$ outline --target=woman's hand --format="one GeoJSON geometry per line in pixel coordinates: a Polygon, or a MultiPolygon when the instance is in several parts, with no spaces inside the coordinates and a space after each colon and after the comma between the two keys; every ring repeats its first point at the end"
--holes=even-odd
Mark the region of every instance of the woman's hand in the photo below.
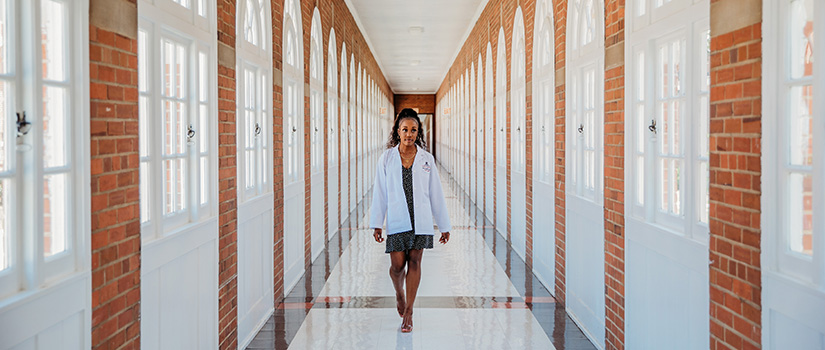
{"type": "Polygon", "coordinates": [[[441,233],[441,237],[438,241],[442,244],[446,244],[449,240],[450,236],[450,232],[443,232],[441,233]]]}
{"type": "Polygon", "coordinates": [[[374,231],[374,238],[376,242],[381,243],[385,240],[384,239],[382,236],[382,229],[378,228],[375,228],[374,231]]]}

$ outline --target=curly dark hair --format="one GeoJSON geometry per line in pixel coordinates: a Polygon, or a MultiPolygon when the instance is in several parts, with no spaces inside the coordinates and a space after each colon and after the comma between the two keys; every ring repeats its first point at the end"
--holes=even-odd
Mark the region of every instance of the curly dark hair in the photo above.
{"type": "Polygon", "coordinates": [[[418,125],[418,134],[414,144],[424,149],[428,148],[424,139],[424,130],[420,119],[414,110],[409,108],[405,108],[397,115],[390,135],[386,144],[386,148],[392,148],[396,146],[400,143],[400,138],[398,131],[401,121],[405,119],[413,119],[418,125]]]}

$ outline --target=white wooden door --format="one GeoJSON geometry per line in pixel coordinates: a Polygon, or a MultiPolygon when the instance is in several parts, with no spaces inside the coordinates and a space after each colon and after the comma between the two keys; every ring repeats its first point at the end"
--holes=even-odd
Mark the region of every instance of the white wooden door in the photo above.
{"type": "Polygon", "coordinates": [[[630,211],[627,220],[626,287],[627,347],[655,348],[677,344],[680,349],[708,348],[710,339],[709,309],[708,196],[709,35],[709,3],[674,0],[660,5],[652,1],[634,4],[628,70],[633,78],[627,86],[629,108],[627,153],[628,175],[627,189],[630,211]]]}
{"type": "Polygon", "coordinates": [[[605,335],[604,257],[603,162],[603,101],[604,81],[602,17],[597,15],[602,13],[600,0],[579,0],[570,2],[568,28],[579,28],[575,35],[568,35],[567,75],[566,160],[566,242],[567,310],[589,338],[599,347],[603,346],[605,335]]]}
{"type": "Polygon", "coordinates": [[[825,349],[825,313],[819,311],[825,310],[825,216],[821,215],[825,206],[825,121],[822,117],[825,113],[825,71],[817,59],[825,56],[821,27],[825,20],[825,4],[816,0],[772,0],[764,2],[764,41],[763,86],[773,87],[764,94],[763,140],[762,231],[761,270],[762,292],[762,346],[766,349],[825,349]]]}
{"type": "Polygon", "coordinates": [[[492,46],[488,41],[487,48],[485,71],[485,92],[484,137],[485,141],[484,145],[485,169],[485,199],[484,210],[487,220],[494,222],[495,207],[494,184],[494,175],[496,170],[493,156],[495,151],[493,140],[495,132],[493,121],[495,100],[494,95],[494,91],[492,55],[492,46]]]}
{"type": "Polygon", "coordinates": [[[555,78],[554,74],[555,64],[553,9],[551,0],[541,0],[536,5],[536,23],[534,27],[536,31],[533,41],[533,69],[535,73],[533,79],[533,176],[532,180],[533,195],[533,271],[550,293],[555,293],[555,192],[554,188],[555,174],[555,111],[554,94],[555,78]]]}
{"type": "Polygon", "coordinates": [[[89,103],[89,2],[80,0],[0,0],[0,135],[0,266],[0,349],[89,349],[92,345],[92,278],[91,229],[91,213],[89,103]]]}
{"type": "Polygon", "coordinates": [[[283,91],[284,117],[284,238],[284,295],[289,293],[304,273],[305,235],[305,218],[304,210],[305,200],[304,165],[304,100],[302,40],[302,29],[299,2],[295,0],[287,0],[285,4],[283,49],[284,53],[283,91]]]}
{"type": "Polygon", "coordinates": [[[511,164],[511,243],[516,253],[520,255],[522,259],[526,259],[526,188],[527,184],[526,173],[526,148],[527,144],[526,113],[526,50],[523,14],[520,7],[517,7],[514,21],[513,44],[511,59],[511,118],[510,130],[511,134],[511,150],[510,154],[511,164]]]}
{"type": "Polygon", "coordinates": [[[495,182],[496,209],[495,212],[495,224],[497,231],[505,237],[507,237],[507,202],[506,175],[507,155],[506,148],[507,142],[506,133],[507,127],[506,123],[507,103],[506,93],[507,81],[505,46],[505,38],[503,28],[501,28],[499,34],[497,52],[496,71],[495,86],[496,84],[495,97],[496,104],[495,107],[496,120],[495,127],[496,131],[495,148],[496,153],[495,164],[496,169],[495,182]]]}
{"type": "Polygon", "coordinates": [[[310,142],[310,233],[311,240],[310,249],[311,261],[323,251],[325,240],[324,175],[325,166],[324,161],[324,150],[325,144],[323,120],[324,116],[324,82],[323,45],[322,41],[320,13],[316,7],[312,16],[310,43],[310,129],[308,130],[310,142]]]}

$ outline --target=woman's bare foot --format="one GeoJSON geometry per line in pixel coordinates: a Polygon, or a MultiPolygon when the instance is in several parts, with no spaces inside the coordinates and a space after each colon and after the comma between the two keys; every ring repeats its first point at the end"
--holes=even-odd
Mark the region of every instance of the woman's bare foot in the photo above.
{"type": "Polygon", "coordinates": [[[411,310],[407,310],[404,314],[402,323],[401,332],[404,333],[408,333],[412,331],[413,327],[412,315],[412,311],[411,310]]]}
{"type": "Polygon", "coordinates": [[[406,308],[405,297],[403,293],[398,293],[396,294],[397,304],[397,310],[400,317],[404,317],[404,311],[406,308]]]}

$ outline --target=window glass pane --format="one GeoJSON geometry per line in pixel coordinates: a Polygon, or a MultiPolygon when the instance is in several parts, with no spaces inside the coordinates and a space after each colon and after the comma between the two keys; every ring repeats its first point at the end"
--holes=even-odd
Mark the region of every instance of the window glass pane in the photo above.
{"type": "Polygon", "coordinates": [[[67,165],[67,159],[66,154],[68,146],[66,143],[65,134],[68,127],[66,117],[67,91],[63,88],[44,86],[43,89],[43,147],[44,166],[49,167],[57,167],[67,165]]]}
{"type": "Polygon", "coordinates": [[[43,232],[44,234],[44,255],[47,257],[63,252],[67,249],[67,229],[68,225],[67,210],[67,174],[56,174],[44,176],[43,232]]]}
{"type": "Polygon", "coordinates": [[[174,2],[184,7],[189,8],[190,6],[190,1],[188,0],[171,0],[174,2]]]}
{"type": "Polygon", "coordinates": [[[813,241],[813,212],[812,208],[813,196],[813,178],[810,174],[792,173],[789,178],[789,189],[788,187],[789,201],[787,211],[789,222],[788,244],[791,251],[808,255],[812,255],[813,241]]]}
{"type": "Polygon", "coordinates": [[[9,27],[8,10],[8,0],[0,0],[0,74],[5,74],[9,72],[9,68],[10,63],[8,59],[9,53],[9,46],[10,42],[8,25],[9,27]]]}
{"type": "Polygon", "coordinates": [[[701,48],[702,52],[700,54],[701,58],[700,69],[701,70],[700,89],[701,91],[705,92],[709,91],[710,79],[710,31],[708,30],[701,34],[699,38],[701,42],[701,48]]]}
{"type": "Polygon", "coordinates": [[[707,224],[709,221],[709,171],[708,162],[700,162],[700,170],[699,177],[700,181],[699,188],[699,197],[697,201],[699,206],[698,210],[700,222],[707,224]]]}
{"type": "Polygon", "coordinates": [[[202,17],[207,17],[207,13],[208,9],[206,7],[206,0],[198,0],[198,15],[202,17]]]}
{"type": "Polygon", "coordinates": [[[207,204],[209,199],[209,176],[208,157],[200,157],[200,176],[201,180],[200,193],[200,204],[203,205],[207,204]]]}
{"type": "Polygon", "coordinates": [[[645,201],[645,184],[644,180],[645,176],[645,161],[643,156],[636,156],[636,175],[635,173],[636,180],[636,191],[637,203],[640,205],[644,205],[645,201]]]}
{"type": "Polygon", "coordinates": [[[198,53],[198,80],[200,84],[199,89],[199,102],[206,102],[208,97],[208,89],[209,83],[208,78],[207,55],[203,52],[198,53]]]}
{"type": "Polygon", "coordinates": [[[141,223],[147,222],[151,219],[150,215],[150,198],[149,194],[150,190],[150,179],[149,166],[148,162],[140,162],[140,190],[139,188],[140,195],[140,207],[141,211],[140,215],[141,219],[141,223]]]}
{"type": "Polygon", "coordinates": [[[10,84],[4,81],[0,80],[0,172],[8,170],[9,165],[6,159],[14,159],[9,157],[9,152],[13,152],[13,140],[11,136],[15,134],[10,128],[14,124],[9,122],[9,118],[15,118],[9,108],[12,103],[10,84]]]}
{"type": "Polygon", "coordinates": [[[200,142],[200,153],[208,153],[208,142],[209,138],[208,131],[208,106],[205,104],[200,104],[199,107],[199,129],[200,129],[198,137],[200,142]]]}
{"type": "Polygon", "coordinates": [[[8,192],[11,180],[7,179],[2,179],[0,182],[0,271],[4,270],[10,266],[11,254],[11,237],[9,229],[9,211],[10,207],[9,202],[10,196],[8,192]]]}
{"type": "Polygon", "coordinates": [[[803,165],[810,166],[813,162],[813,134],[812,127],[813,89],[813,85],[805,85],[792,87],[790,93],[790,119],[791,125],[789,138],[790,148],[790,162],[794,165],[803,165]]]}
{"type": "Polygon", "coordinates": [[[147,63],[149,59],[147,41],[147,33],[143,30],[139,30],[138,35],[138,69],[139,91],[144,92],[148,91],[147,80],[147,63]]]}
{"type": "Polygon", "coordinates": [[[63,3],[50,0],[43,0],[41,11],[42,41],[43,77],[47,80],[62,81],[66,79],[66,69],[67,61],[65,44],[69,41],[66,37],[67,30],[65,21],[66,15],[66,7],[63,3]]]}
{"type": "Polygon", "coordinates": [[[793,0],[791,4],[790,36],[789,40],[790,48],[790,68],[791,78],[796,79],[804,77],[811,77],[813,74],[814,50],[813,46],[814,40],[813,24],[814,14],[814,0],[793,0]]]}

